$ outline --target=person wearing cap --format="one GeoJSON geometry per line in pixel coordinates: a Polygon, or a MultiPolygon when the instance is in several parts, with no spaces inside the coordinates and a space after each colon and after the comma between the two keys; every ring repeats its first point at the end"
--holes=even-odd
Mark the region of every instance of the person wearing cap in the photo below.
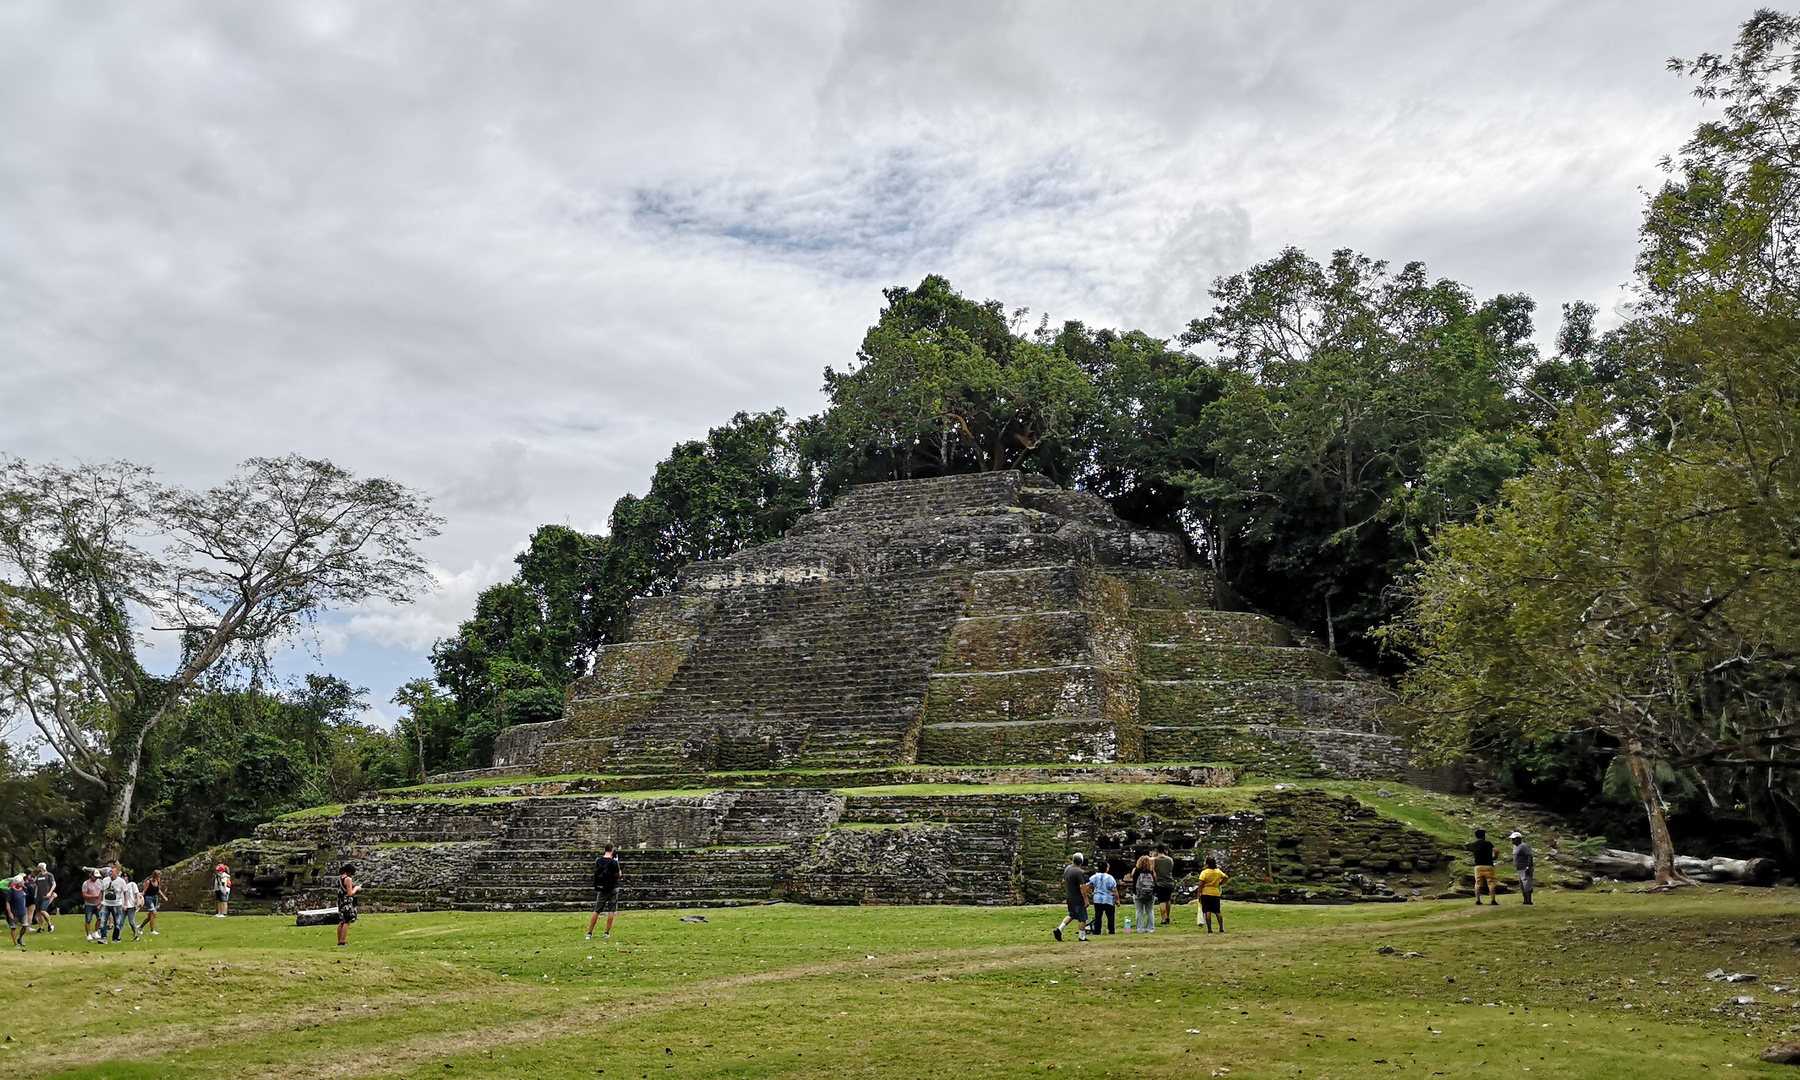
{"type": "Polygon", "coordinates": [[[101,912],[102,868],[88,868],[88,876],[83,882],[81,888],[84,916],[84,931],[86,939],[91,942],[98,940],[98,926],[101,912]]]}
{"type": "Polygon", "coordinates": [[[46,863],[40,862],[36,868],[37,909],[34,918],[38,925],[33,928],[35,933],[40,929],[49,932],[54,932],[55,928],[50,916],[53,903],[57,897],[55,877],[50,871],[46,863]]]}
{"type": "Polygon", "coordinates": [[[1512,857],[1524,905],[1533,905],[1532,898],[1535,886],[1534,877],[1535,864],[1532,850],[1521,832],[1515,830],[1508,835],[1513,845],[1512,857]]]}
{"type": "Polygon", "coordinates": [[[1063,929],[1071,922],[1077,923],[1079,941],[1088,941],[1087,926],[1088,915],[1087,904],[1090,887],[1087,880],[1089,876],[1084,867],[1084,855],[1079,851],[1071,855],[1063,874],[1065,885],[1067,914],[1053,931],[1056,941],[1063,941],[1063,929]]]}
{"type": "Polygon", "coordinates": [[[215,867],[213,893],[217,908],[216,918],[227,918],[231,887],[231,880],[228,865],[221,863],[215,867]]]}
{"type": "Polygon", "coordinates": [[[0,888],[4,890],[3,897],[5,905],[6,919],[12,941],[16,948],[21,950],[25,949],[24,936],[29,924],[27,917],[27,877],[23,873],[6,880],[0,888]]]}
{"type": "Polygon", "coordinates": [[[98,940],[104,945],[110,936],[111,943],[119,943],[123,929],[126,892],[125,883],[118,867],[109,865],[101,882],[101,916],[98,940]]]}
{"type": "Polygon", "coordinates": [[[1481,896],[1484,886],[1493,905],[1497,906],[1495,859],[1495,849],[1493,844],[1487,840],[1485,830],[1478,828],[1474,830],[1475,840],[1464,848],[1471,853],[1474,865],[1475,887],[1475,902],[1478,907],[1482,904],[1481,896]]]}

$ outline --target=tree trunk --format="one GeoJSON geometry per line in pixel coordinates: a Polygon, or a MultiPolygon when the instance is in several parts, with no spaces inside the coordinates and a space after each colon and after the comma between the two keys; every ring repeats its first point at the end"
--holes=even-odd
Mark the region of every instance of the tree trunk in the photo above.
{"type": "Polygon", "coordinates": [[[1627,753],[1627,764],[1647,814],[1652,851],[1653,871],[1656,885],[1669,885],[1675,877],[1675,851],[1668,829],[1661,799],[1650,764],[1639,751],[1627,753]]]}
{"type": "MultiPolygon", "coordinates": [[[[1774,860],[1763,858],[1750,859],[1677,857],[1673,863],[1676,874],[1701,882],[1767,885],[1773,882],[1778,867],[1774,860]]],[[[1578,867],[1590,873],[1627,880],[1651,880],[1655,875],[1655,859],[1650,855],[1621,849],[1605,849],[1579,860],[1578,867]]]]}
{"type": "Polygon", "coordinates": [[[98,854],[101,865],[117,862],[121,857],[130,821],[138,775],[140,753],[123,762],[113,778],[109,790],[110,798],[98,854]]]}

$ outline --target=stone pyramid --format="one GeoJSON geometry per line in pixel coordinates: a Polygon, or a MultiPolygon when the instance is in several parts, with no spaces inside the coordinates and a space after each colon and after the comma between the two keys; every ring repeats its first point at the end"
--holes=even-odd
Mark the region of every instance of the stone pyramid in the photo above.
{"type": "Polygon", "coordinates": [[[634,602],[625,641],[604,647],[592,674],[576,685],[562,720],[510,729],[498,742],[495,765],[515,773],[638,775],[931,766],[1097,765],[1142,762],[1277,762],[1289,772],[1387,776],[1405,767],[1405,755],[1375,717],[1385,692],[1370,680],[1351,680],[1335,657],[1300,644],[1268,617],[1236,610],[1207,570],[1191,565],[1179,537],[1129,526],[1093,495],[1061,489],[1040,475],[1002,472],[858,486],[774,543],[685,569],[674,592],[634,602]]]}

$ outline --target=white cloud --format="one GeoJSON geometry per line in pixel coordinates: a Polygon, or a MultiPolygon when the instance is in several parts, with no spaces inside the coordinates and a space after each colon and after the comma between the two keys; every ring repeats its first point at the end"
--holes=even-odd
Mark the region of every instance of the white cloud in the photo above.
{"type": "Polygon", "coordinates": [[[509,578],[515,569],[509,558],[488,562],[478,562],[459,572],[433,567],[432,572],[435,588],[410,604],[369,606],[351,613],[342,621],[342,632],[347,639],[365,639],[376,644],[423,652],[439,639],[452,635],[459,624],[473,612],[475,600],[481,591],[491,585],[509,578]]]}
{"type": "Polygon", "coordinates": [[[1319,253],[1344,245],[1399,262],[1416,258],[1482,292],[1526,291],[1550,322],[1564,300],[1616,301],[1630,267],[1641,193],[1704,110],[1661,66],[1666,56],[1724,48],[1755,4],[1680,0],[1363,5],[1197,2],[593,4],[564,0],[448,8],[438,3],[230,5],[210,0],[157,0],[99,8],[26,0],[0,9],[0,401],[0,450],[35,458],[135,458],[187,483],[214,483],[245,456],[300,450],[439,492],[451,522],[428,552],[446,570],[443,590],[407,609],[353,613],[320,634],[334,669],[370,650],[423,649],[467,614],[478,588],[511,572],[506,557],[541,521],[603,522],[614,498],[643,484],[662,453],[741,409],[816,409],[821,368],[846,361],[879,308],[879,288],[940,271],[967,292],[1053,316],[1172,334],[1201,312],[1207,280],[1294,243],[1319,253]]]}

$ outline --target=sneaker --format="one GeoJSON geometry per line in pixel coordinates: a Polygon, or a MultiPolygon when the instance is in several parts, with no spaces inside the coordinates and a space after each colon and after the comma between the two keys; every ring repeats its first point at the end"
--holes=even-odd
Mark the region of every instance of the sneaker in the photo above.
{"type": "Polygon", "coordinates": [[[223,913],[220,913],[215,915],[216,918],[223,919],[227,917],[227,915],[223,913]]]}
{"type": "Polygon", "coordinates": [[[1059,942],[1063,940],[1063,935],[1061,926],[1053,929],[1053,934],[1055,938],[1059,942]]]}
{"type": "Polygon", "coordinates": [[[591,932],[586,935],[585,940],[591,941],[593,936],[591,932]]]}
{"type": "Polygon", "coordinates": [[[1088,940],[1088,934],[1084,931],[1078,932],[1078,941],[1082,941],[1084,942],[1088,940]]]}
{"type": "Polygon", "coordinates": [[[151,936],[160,936],[160,931],[151,930],[150,932],[151,936]]]}
{"type": "Polygon", "coordinates": [[[610,933],[608,932],[603,934],[603,941],[610,939],[610,933]]]}

